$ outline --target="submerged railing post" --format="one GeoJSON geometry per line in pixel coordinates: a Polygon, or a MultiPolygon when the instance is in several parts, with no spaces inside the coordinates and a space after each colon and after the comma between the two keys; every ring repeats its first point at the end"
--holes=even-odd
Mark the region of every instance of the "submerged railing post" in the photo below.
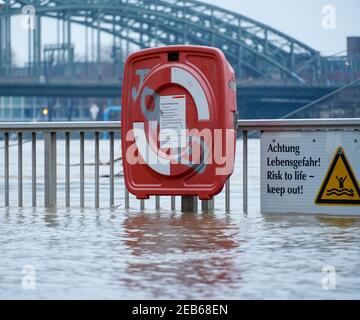
{"type": "Polygon", "coordinates": [[[95,132],[95,208],[98,209],[100,205],[100,201],[99,182],[100,177],[99,170],[100,157],[99,152],[99,132],[95,132]]]}
{"type": "Polygon", "coordinates": [[[171,196],[171,210],[174,211],[176,210],[176,197],[175,196],[171,196]]]}
{"type": "Polygon", "coordinates": [[[20,132],[18,134],[18,206],[21,207],[23,206],[23,150],[23,134],[24,133],[20,132]]]}
{"type": "Polygon", "coordinates": [[[84,208],[84,192],[85,194],[84,185],[84,147],[85,141],[84,132],[80,132],[80,207],[83,208],[84,208]]]}
{"type": "Polygon", "coordinates": [[[130,196],[129,192],[125,186],[125,209],[129,209],[130,207],[130,196]]]}
{"type": "Polygon", "coordinates": [[[4,173],[5,185],[5,207],[8,207],[9,205],[9,134],[7,131],[4,135],[4,149],[5,147],[4,154],[4,167],[5,175],[4,173]]]}
{"type": "Polygon", "coordinates": [[[230,190],[231,192],[230,187],[230,178],[229,178],[226,183],[225,186],[225,208],[226,212],[230,212],[230,190]]]}
{"type": "Polygon", "coordinates": [[[248,131],[243,130],[243,135],[243,209],[244,213],[247,213],[248,209],[248,131]]]}
{"type": "Polygon", "coordinates": [[[185,213],[194,213],[198,211],[198,197],[196,196],[182,196],[181,199],[181,211],[185,213]]]}
{"type": "Polygon", "coordinates": [[[70,207],[70,132],[66,132],[65,135],[65,194],[65,203],[66,207],[70,207]]]}
{"type": "Polygon", "coordinates": [[[155,199],[156,206],[156,210],[159,210],[160,208],[160,196],[156,196],[155,199]]]}
{"type": "Polygon", "coordinates": [[[36,132],[32,132],[32,206],[35,207],[36,207],[37,203],[37,184],[36,161],[36,132]]]}
{"type": "Polygon", "coordinates": [[[215,207],[215,202],[214,198],[211,200],[202,200],[202,211],[213,211],[215,207]]]}
{"type": "Polygon", "coordinates": [[[110,167],[110,181],[109,179],[110,187],[110,207],[113,207],[114,205],[114,132],[110,132],[110,163],[109,161],[110,167]]]}
{"type": "Polygon", "coordinates": [[[45,149],[44,147],[44,159],[45,167],[44,165],[45,189],[45,198],[44,196],[45,203],[45,207],[49,208],[50,207],[55,207],[57,202],[57,170],[56,147],[56,133],[52,132],[50,133],[48,132],[44,134],[45,149]]]}

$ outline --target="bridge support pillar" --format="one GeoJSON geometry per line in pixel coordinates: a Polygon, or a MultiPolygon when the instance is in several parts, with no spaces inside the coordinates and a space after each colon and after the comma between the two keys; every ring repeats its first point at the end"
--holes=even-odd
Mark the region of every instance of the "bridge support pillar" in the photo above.
{"type": "Polygon", "coordinates": [[[33,47],[34,53],[33,51],[34,63],[34,72],[36,76],[38,76],[42,73],[41,66],[41,17],[38,13],[35,17],[36,20],[35,24],[35,28],[33,32],[33,38],[34,44],[33,42],[33,47]]]}
{"type": "Polygon", "coordinates": [[[0,14],[0,70],[5,74],[9,74],[11,67],[11,17],[9,13],[9,3],[5,1],[5,6],[0,14]]]}

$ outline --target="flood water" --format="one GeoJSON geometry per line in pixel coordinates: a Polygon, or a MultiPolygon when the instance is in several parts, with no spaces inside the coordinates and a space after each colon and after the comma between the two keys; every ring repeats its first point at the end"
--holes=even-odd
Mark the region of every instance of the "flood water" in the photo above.
{"type": "MultiPolygon", "coordinates": [[[[348,218],[290,215],[261,215],[260,210],[260,140],[249,140],[249,214],[242,213],[242,180],[241,163],[242,145],[239,141],[236,168],[231,187],[231,213],[224,213],[224,193],[216,198],[215,213],[182,214],[179,210],[171,213],[169,198],[162,199],[161,210],[156,211],[154,198],[146,202],[146,210],[140,211],[138,202],[132,198],[130,210],[124,210],[124,194],[122,177],[116,177],[116,208],[108,209],[109,193],[107,177],[101,179],[101,209],[93,210],[93,183],[94,169],[92,165],[94,150],[92,142],[86,142],[86,202],[88,208],[81,210],[79,206],[79,150],[77,141],[72,142],[71,156],[72,170],[71,196],[72,209],[64,209],[64,145],[62,141],[58,141],[58,209],[50,210],[43,209],[43,145],[38,141],[38,209],[31,208],[31,198],[30,143],[24,143],[24,208],[16,209],[17,193],[17,146],[11,147],[11,209],[3,208],[3,149],[0,153],[0,298],[51,299],[65,298],[76,299],[307,299],[360,299],[360,218],[348,218]]],[[[101,161],[108,162],[108,141],[101,141],[101,161]]],[[[101,169],[101,174],[106,175],[108,168],[105,164],[101,169]]],[[[115,172],[122,169],[118,162],[115,172]]]]}

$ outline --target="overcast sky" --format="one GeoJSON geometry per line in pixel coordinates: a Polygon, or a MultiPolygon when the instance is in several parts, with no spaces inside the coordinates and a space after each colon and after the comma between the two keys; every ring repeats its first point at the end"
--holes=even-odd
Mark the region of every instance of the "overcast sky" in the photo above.
{"type": "MultiPolygon", "coordinates": [[[[346,36],[360,36],[360,0],[276,0],[203,0],[203,1],[229,9],[254,19],[271,26],[303,42],[326,55],[331,55],[346,50],[346,36]],[[323,28],[324,20],[327,27],[329,25],[328,15],[322,13],[322,9],[330,4],[335,11],[335,24],[329,29],[323,28]]],[[[13,42],[13,48],[15,52],[16,62],[21,63],[27,58],[27,33],[22,30],[20,21],[15,19],[12,24],[13,42]]],[[[56,43],[55,23],[48,20],[43,25],[43,44],[56,43]]],[[[73,42],[76,42],[76,48],[78,53],[82,53],[84,45],[84,38],[82,30],[77,30],[75,25],[73,32],[73,42]]],[[[106,43],[106,36],[103,41],[106,43]]]]}
{"type": "Polygon", "coordinates": [[[303,42],[326,55],[331,55],[341,51],[346,50],[346,36],[360,36],[360,0],[256,0],[203,0],[205,2],[221,6],[252,18],[275,28],[303,42]],[[327,26],[326,14],[322,14],[322,8],[329,5],[334,6],[336,17],[336,29],[324,29],[322,26],[323,22],[327,26]]]}

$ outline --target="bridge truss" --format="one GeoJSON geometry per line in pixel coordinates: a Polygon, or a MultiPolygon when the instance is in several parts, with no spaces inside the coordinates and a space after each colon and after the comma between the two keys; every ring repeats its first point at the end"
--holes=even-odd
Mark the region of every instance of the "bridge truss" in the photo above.
{"type": "Polygon", "coordinates": [[[72,1],[58,0],[4,0],[0,10],[1,21],[0,26],[0,65],[1,75],[24,74],[28,76],[59,76],[64,77],[72,75],[89,79],[89,75],[96,76],[97,80],[112,77],[119,80],[124,59],[133,50],[163,45],[190,44],[212,46],[221,48],[236,71],[238,80],[261,79],[265,81],[283,81],[303,84],[319,82],[326,77],[324,66],[330,63],[315,50],[303,43],[271,27],[234,12],[194,0],[76,0],[72,1]],[[28,29],[29,46],[27,68],[21,71],[13,65],[11,43],[16,40],[11,38],[11,17],[28,13],[29,18],[34,19],[35,29],[28,29]],[[43,44],[42,37],[45,18],[56,19],[57,35],[53,43],[43,44]],[[74,24],[84,27],[85,47],[84,57],[76,59],[76,42],[79,36],[74,34],[74,24]],[[111,50],[105,55],[102,40],[104,36],[112,38],[111,50]],[[32,6],[36,10],[32,12],[28,6],[32,6]]]}

